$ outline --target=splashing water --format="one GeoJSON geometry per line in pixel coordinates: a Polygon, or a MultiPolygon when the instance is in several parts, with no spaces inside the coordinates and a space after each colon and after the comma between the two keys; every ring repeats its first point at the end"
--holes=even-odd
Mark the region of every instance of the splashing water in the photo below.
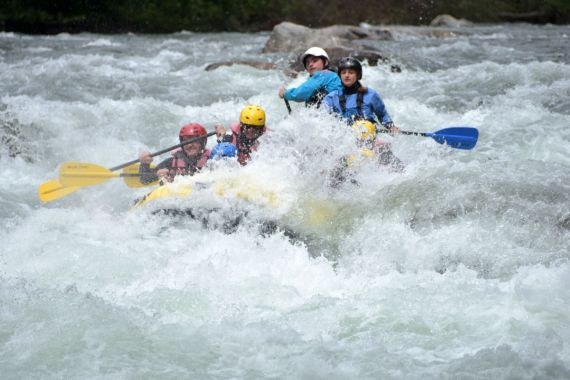
{"type": "Polygon", "coordinates": [[[352,151],[350,132],[329,115],[294,104],[291,116],[277,95],[279,86],[302,83],[304,76],[291,83],[280,70],[264,71],[237,65],[206,72],[206,64],[253,57],[282,64],[287,56],[259,54],[268,34],[92,35],[31,36],[0,33],[1,202],[0,299],[0,367],[3,378],[130,378],[447,379],[532,378],[565,379],[570,377],[570,263],[570,50],[568,26],[493,25],[470,28],[450,39],[437,39],[422,34],[420,28],[398,28],[394,40],[376,46],[404,69],[392,74],[388,66],[364,67],[363,83],[380,91],[392,117],[403,130],[433,131],[457,124],[479,128],[479,143],[473,151],[455,150],[418,137],[387,137],[396,155],[407,165],[404,173],[394,173],[364,165],[355,177],[360,186],[345,184],[334,190],[328,187],[328,174],[339,157],[352,151]],[[154,215],[146,210],[129,211],[133,201],[149,190],[127,188],[119,179],[81,189],[52,203],[40,204],[36,192],[40,183],[56,177],[58,165],[66,161],[93,162],[108,168],[136,158],[139,150],[158,150],[177,143],[177,131],[185,122],[201,122],[209,128],[236,121],[242,107],[250,102],[265,107],[270,128],[252,162],[244,168],[223,168],[209,176],[245,176],[274,196],[277,207],[203,195],[183,201],[191,207],[207,209],[217,202],[207,225],[200,219],[154,215]],[[228,231],[217,225],[245,208],[241,223],[228,231]],[[268,220],[278,228],[259,228],[268,220]]]}

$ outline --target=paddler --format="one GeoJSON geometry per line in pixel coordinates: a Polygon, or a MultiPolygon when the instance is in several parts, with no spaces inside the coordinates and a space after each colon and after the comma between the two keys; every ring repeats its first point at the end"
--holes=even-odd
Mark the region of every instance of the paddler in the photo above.
{"type": "Polygon", "coordinates": [[[329,57],[325,50],[319,47],[310,47],[300,58],[301,62],[309,74],[309,79],[296,88],[285,89],[283,86],[278,92],[278,96],[286,100],[300,102],[305,102],[306,106],[314,106],[318,108],[326,95],[331,92],[342,88],[341,82],[335,72],[329,69],[329,57]]]}
{"type": "MultiPolygon", "coordinates": [[[[332,172],[331,177],[330,186],[335,187],[344,182],[352,176],[359,165],[375,160],[379,166],[384,167],[393,172],[402,172],[404,169],[404,163],[392,153],[389,143],[384,142],[377,139],[377,131],[375,125],[369,121],[365,120],[359,120],[351,126],[356,139],[356,145],[359,150],[357,153],[346,156],[342,158],[339,164],[332,172]]],[[[354,183],[356,181],[350,180],[354,183]]]]}
{"type": "Polygon", "coordinates": [[[237,157],[238,161],[241,165],[245,165],[250,160],[252,152],[257,151],[259,144],[258,140],[266,131],[266,121],[265,112],[260,106],[254,105],[248,105],[241,111],[239,121],[230,125],[230,131],[227,131],[225,127],[219,124],[215,128],[219,143],[225,142],[233,144],[237,149],[237,157]]]}
{"type": "Polygon", "coordinates": [[[179,139],[181,143],[187,140],[202,136],[203,138],[185,145],[180,149],[172,151],[172,157],[168,158],[152,169],[150,165],[153,159],[150,152],[144,151],[139,154],[140,165],[139,172],[141,175],[140,182],[144,184],[151,183],[159,179],[165,179],[171,183],[176,175],[192,175],[200,170],[204,167],[210,156],[210,151],[206,149],[207,137],[207,131],[203,126],[197,123],[191,123],[182,127],[179,132],[179,139]]]}
{"type": "Polygon", "coordinates": [[[346,57],[339,60],[338,71],[338,75],[342,83],[341,88],[331,92],[324,98],[325,108],[332,112],[339,114],[350,125],[358,120],[364,119],[376,124],[378,123],[394,134],[400,131],[394,124],[386,109],[385,105],[378,92],[361,84],[362,74],[362,66],[360,62],[352,57],[346,57]]]}

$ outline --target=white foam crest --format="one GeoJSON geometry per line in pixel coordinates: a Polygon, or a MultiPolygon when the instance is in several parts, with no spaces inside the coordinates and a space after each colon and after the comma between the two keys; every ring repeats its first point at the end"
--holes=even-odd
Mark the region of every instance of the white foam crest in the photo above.
{"type": "MultiPolygon", "coordinates": [[[[447,148],[428,138],[409,136],[384,137],[407,166],[403,174],[386,172],[367,164],[355,176],[360,185],[345,184],[334,190],[327,186],[328,174],[342,156],[355,151],[350,129],[330,116],[294,102],[291,116],[275,92],[287,79],[277,70],[264,71],[239,65],[203,72],[207,63],[250,58],[259,52],[268,34],[178,34],[170,36],[0,36],[7,44],[50,47],[53,52],[22,53],[22,60],[4,56],[1,66],[3,116],[19,125],[33,148],[34,162],[2,156],[1,274],[0,301],[7,341],[3,347],[4,375],[14,378],[49,377],[43,369],[52,368],[52,377],[291,378],[411,378],[504,377],[529,378],[568,377],[568,362],[569,243],[567,206],[569,202],[567,85],[568,65],[549,61],[553,54],[530,43],[566,33],[564,27],[479,27],[445,47],[430,49],[427,60],[442,59],[435,72],[418,69],[389,74],[387,66],[365,67],[363,83],[379,91],[397,125],[406,130],[430,132],[458,124],[478,127],[481,133],[474,151],[447,148]],[[192,121],[211,127],[238,121],[240,111],[247,102],[265,107],[269,129],[252,161],[245,167],[226,166],[185,179],[198,182],[255,177],[254,185],[275,193],[281,205],[274,209],[233,197],[216,197],[204,187],[183,205],[219,207],[205,212],[210,221],[150,214],[151,209],[127,212],[133,200],[151,188],[128,189],[120,178],[82,189],[41,207],[35,193],[40,182],[57,177],[57,165],[67,160],[87,161],[109,167],[134,159],[142,148],[154,151],[176,144],[179,127],[192,121]],[[240,210],[248,212],[239,228],[227,231],[218,226],[240,210]],[[101,38],[122,46],[84,46],[101,38]],[[331,218],[311,225],[314,209],[331,218]],[[265,220],[276,221],[278,230],[263,230],[265,220]],[[508,34],[496,48],[492,34],[508,34]]],[[[439,40],[407,41],[411,53],[439,40]]],[[[306,78],[301,76],[286,86],[296,86],[306,78]]]]}
{"type": "Polygon", "coordinates": [[[111,41],[111,40],[104,38],[98,38],[83,45],[83,47],[120,47],[123,45],[119,43],[111,41]]]}

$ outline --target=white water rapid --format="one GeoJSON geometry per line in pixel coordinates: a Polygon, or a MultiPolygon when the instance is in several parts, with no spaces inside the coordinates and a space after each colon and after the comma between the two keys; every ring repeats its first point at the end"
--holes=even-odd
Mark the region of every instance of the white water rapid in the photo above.
{"type": "MultiPolygon", "coordinates": [[[[481,132],[477,146],[469,151],[447,148],[428,138],[408,136],[386,137],[407,169],[401,174],[366,166],[356,175],[360,186],[346,184],[335,190],[328,189],[326,175],[338,158],[352,149],[350,133],[331,117],[293,102],[291,116],[277,95],[278,87],[298,85],[306,76],[291,80],[279,70],[261,70],[239,64],[205,72],[206,64],[229,60],[255,59],[285,66],[286,54],[261,55],[268,34],[79,35],[35,36],[0,33],[0,378],[13,379],[570,379],[570,26],[491,25],[469,28],[449,39],[427,37],[415,28],[397,28],[393,41],[372,43],[403,70],[392,74],[389,64],[364,68],[363,83],[380,92],[394,121],[403,130],[430,132],[452,126],[473,126],[481,132]],[[241,109],[250,102],[265,108],[270,129],[250,165],[237,169],[277,194],[277,209],[252,206],[237,228],[230,231],[192,219],[129,210],[134,200],[150,190],[127,188],[121,179],[112,179],[42,205],[36,191],[43,182],[57,178],[61,162],[80,161],[111,167],[137,158],[140,150],[156,151],[177,143],[178,128],[192,120],[208,127],[237,121],[241,109]],[[316,200],[335,213],[323,226],[300,223],[307,204],[316,200]],[[276,231],[261,231],[260,219],[276,219],[276,231]]],[[[224,212],[211,216],[219,221],[235,210],[231,199],[217,205],[224,212]]],[[[191,206],[205,205],[212,200],[197,198],[191,206]]]]}

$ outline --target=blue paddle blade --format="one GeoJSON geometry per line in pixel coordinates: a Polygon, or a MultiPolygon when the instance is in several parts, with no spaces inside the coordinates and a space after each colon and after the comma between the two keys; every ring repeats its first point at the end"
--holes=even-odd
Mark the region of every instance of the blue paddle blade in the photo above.
{"type": "Polygon", "coordinates": [[[450,127],[431,133],[426,133],[425,135],[433,138],[438,143],[447,145],[454,148],[468,150],[474,148],[478,139],[478,129],[471,127],[450,127]]]}

